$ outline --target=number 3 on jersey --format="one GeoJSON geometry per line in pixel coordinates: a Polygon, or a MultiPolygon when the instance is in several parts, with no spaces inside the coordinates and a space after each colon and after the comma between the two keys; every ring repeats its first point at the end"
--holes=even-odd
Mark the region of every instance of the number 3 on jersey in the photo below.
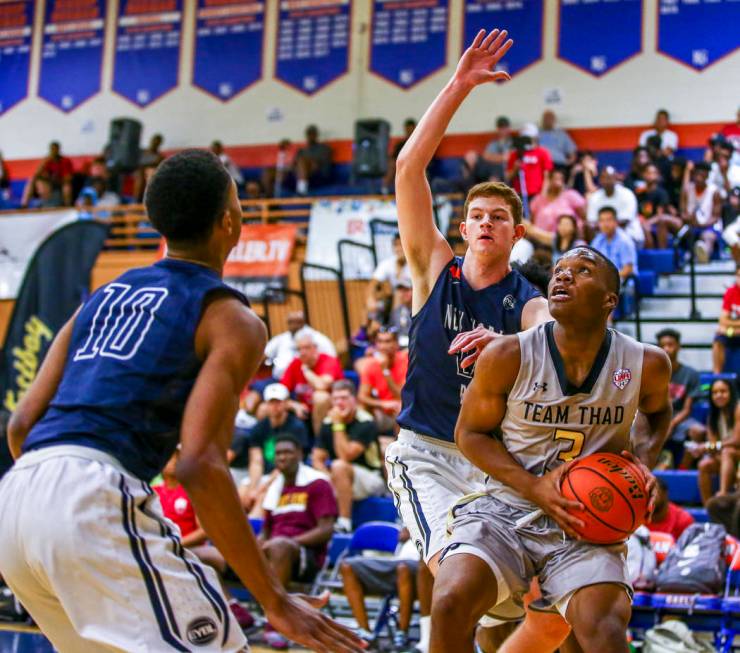
{"type": "Polygon", "coordinates": [[[568,441],[572,444],[569,449],[561,451],[558,455],[558,460],[565,462],[568,462],[578,457],[582,451],[585,437],[583,433],[578,431],[563,429],[556,429],[554,436],[554,441],[568,441]]]}
{"type": "Polygon", "coordinates": [[[135,355],[152,325],[157,311],[168,294],[168,289],[159,287],[145,287],[132,290],[130,284],[112,283],[102,289],[104,296],[94,315],[87,338],[82,347],[75,352],[74,361],[88,360],[99,356],[127,360],[135,355]]]}

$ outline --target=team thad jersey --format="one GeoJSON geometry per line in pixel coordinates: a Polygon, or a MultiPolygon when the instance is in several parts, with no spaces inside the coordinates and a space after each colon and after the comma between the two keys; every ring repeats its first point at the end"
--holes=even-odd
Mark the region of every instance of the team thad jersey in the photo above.
{"type": "MultiPolygon", "coordinates": [[[[565,375],[565,367],[556,345],[553,332],[555,322],[549,322],[518,334],[521,352],[520,372],[508,397],[506,414],[501,425],[502,439],[507,450],[520,465],[533,474],[540,476],[564,463],[593,453],[606,452],[619,454],[622,450],[629,450],[630,432],[639,403],[644,346],[630,337],[610,329],[606,331],[605,338],[588,375],[580,387],[572,386],[565,375]]],[[[536,506],[526,501],[512,489],[499,481],[489,477],[487,487],[496,498],[521,508],[534,510],[536,506]]]]}
{"type": "Polygon", "coordinates": [[[212,292],[225,291],[247,304],[246,298],[223,283],[216,272],[202,265],[165,258],[150,267],[131,270],[95,292],[76,316],[62,381],[44,416],[32,429],[24,444],[23,451],[62,444],[87,446],[110,454],[135,476],[148,481],[159,473],[175,450],[185,405],[201,366],[194,349],[194,337],[202,312],[205,298],[212,292]]]}
{"type": "Polygon", "coordinates": [[[460,408],[462,394],[472,378],[474,366],[463,369],[459,364],[471,352],[448,355],[449,345],[459,333],[469,331],[480,325],[500,333],[513,334],[521,330],[521,316],[525,303],[540,294],[518,271],[512,271],[499,282],[476,291],[467,283],[462,271],[463,258],[456,257],[445,266],[424,306],[413,316],[409,336],[409,359],[407,377],[402,392],[403,407],[398,419],[401,426],[415,432],[449,442],[454,442],[454,430],[460,408]]]}

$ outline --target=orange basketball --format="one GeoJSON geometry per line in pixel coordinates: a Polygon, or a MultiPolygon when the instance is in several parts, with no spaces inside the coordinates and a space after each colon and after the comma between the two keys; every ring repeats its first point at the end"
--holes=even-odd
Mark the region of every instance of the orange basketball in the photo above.
{"type": "Polygon", "coordinates": [[[586,524],[582,529],[575,529],[584,540],[598,544],[611,544],[625,541],[643,522],[647,511],[648,497],[645,478],[638,466],[621,456],[607,453],[589,455],[578,461],[562,476],[561,491],[564,497],[578,501],[585,507],[585,511],[578,511],[571,513],[586,524]]]}

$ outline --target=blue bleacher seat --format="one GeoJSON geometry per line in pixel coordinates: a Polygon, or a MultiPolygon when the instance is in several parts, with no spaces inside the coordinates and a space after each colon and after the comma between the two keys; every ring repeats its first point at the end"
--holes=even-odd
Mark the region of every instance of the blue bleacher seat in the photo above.
{"type": "Polygon", "coordinates": [[[709,402],[706,400],[698,400],[694,401],[692,405],[691,416],[695,419],[701,424],[706,424],[709,412],[709,402]]]}
{"type": "Polygon", "coordinates": [[[696,523],[704,523],[709,521],[709,517],[706,509],[702,508],[692,508],[690,507],[685,509],[692,515],[696,523]]]}
{"type": "Polygon", "coordinates": [[[638,252],[638,268],[640,271],[651,270],[658,274],[669,274],[675,272],[674,253],[672,249],[659,249],[647,250],[643,249],[638,252]]]}
{"type": "Polygon", "coordinates": [[[360,381],[359,376],[355,370],[344,370],[344,375],[346,379],[351,380],[357,389],[359,389],[360,381]]]}
{"type": "Polygon", "coordinates": [[[363,524],[372,521],[379,521],[394,522],[398,520],[398,516],[395,505],[392,499],[388,497],[370,497],[360,501],[353,502],[352,521],[354,528],[357,528],[363,524]]]}
{"type": "Polygon", "coordinates": [[[699,382],[702,391],[708,393],[712,384],[716,380],[721,379],[736,383],[737,383],[737,373],[733,372],[724,372],[717,374],[709,372],[701,372],[699,382]]]}
{"type": "Polygon", "coordinates": [[[637,288],[640,296],[651,296],[654,294],[656,281],[656,273],[652,270],[640,270],[637,276],[637,288]]]}
{"type": "Polygon", "coordinates": [[[343,533],[334,533],[329,546],[327,558],[330,565],[334,565],[341,555],[347,550],[351,543],[352,539],[352,535],[343,533]]]}
{"type": "Polygon", "coordinates": [[[701,504],[701,499],[697,485],[698,471],[670,470],[655,470],[655,476],[661,479],[666,483],[671,501],[680,504],[701,504]]]}

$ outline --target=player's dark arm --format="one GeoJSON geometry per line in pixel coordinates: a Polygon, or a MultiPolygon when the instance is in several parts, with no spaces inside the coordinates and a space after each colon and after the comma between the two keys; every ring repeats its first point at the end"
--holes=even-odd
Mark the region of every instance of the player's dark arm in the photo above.
{"type": "Polygon", "coordinates": [[[222,297],[212,301],[205,309],[196,333],[195,348],[203,364],[186,406],[181,431],[181,452],[176,474],[187,492],[206,532],[231,567],[263,606],[272,624],[290,638],[312,648],[342,651],[359,650],[358,640],[297,598],[288,595],[270,569],[244,514],[226,460],[241,391],[258,367],[266,341],[265,328],[259,318],[235,299],[222,297]]]}
{"type": "Polygon", "coordinates": [[[333,516],[326,516],[319,519],[318,524],[313,528],[300,535],[293,538],[295,542],[302,546],[311,547],[320,546],[329,542],[333,534],[335,519],[333,516]]]}
{"type": "Polygon", "coordinates": [[[482,30],[471,46],[465,51],[452,78],[435,99],[403,147],[397,159],[395,184],[399,231],[414,283],[413,304],[414,311],[418,311],[427,299],[435,281],[444,266],[453,256],[451,248],[434,223],[431,191],[426,176],[426,169],[440,144],[451,119],[470,92],[479,84],[507,79],[507,73],[493,72],[493,68],[511,46],[512,42],[506,40],[506,33],[495,30],[487,35],[482,30]]]}
{"type": "Polygon", "coordinates": [[[28,434],[34,426],[43,416],[55,394],[63,375],[76,313],[60,330],[52,343],[41,367],[35,379],[28,390],[22,398],[10,418],[7,429],[9,450],[15,460],[21,455],[21,448],[28,434]]]}
{"type": "Polygon", "coordinates": [[[658,457],[669,434],[672,415],[672,405],[669,395],[669,385],[671,373],[671,365],[668,356],[660,349],[651,345],[645,345],[645,350],[642,369],[642,380],[638,417],[633,428],[632,437],[634,453],[648,469],[653,469],[657,463],[658,457]]]}
{"type": "Polygon", "coordinates": [[[506,449],[501,441],[490,434],[502,423],[507,407],[507,396],[516,381],[520,365],[520,346],[517,336],[506,336],[497,339],[487,346],[477,362],[474,377],[464,395],[455,431],[456,443],[464,455],[483,471],[512,488],[523,497],[533,502],[553,517],[566,532],[573,537],[578,537],[571,527],[581,524],[579,520],[568,513],[566,509],[577,509],[580,504],[566,500],[559,492],[559,478],[566,466],[562,466],[542,477],[535,476],[523,468],[506,449]]]}

